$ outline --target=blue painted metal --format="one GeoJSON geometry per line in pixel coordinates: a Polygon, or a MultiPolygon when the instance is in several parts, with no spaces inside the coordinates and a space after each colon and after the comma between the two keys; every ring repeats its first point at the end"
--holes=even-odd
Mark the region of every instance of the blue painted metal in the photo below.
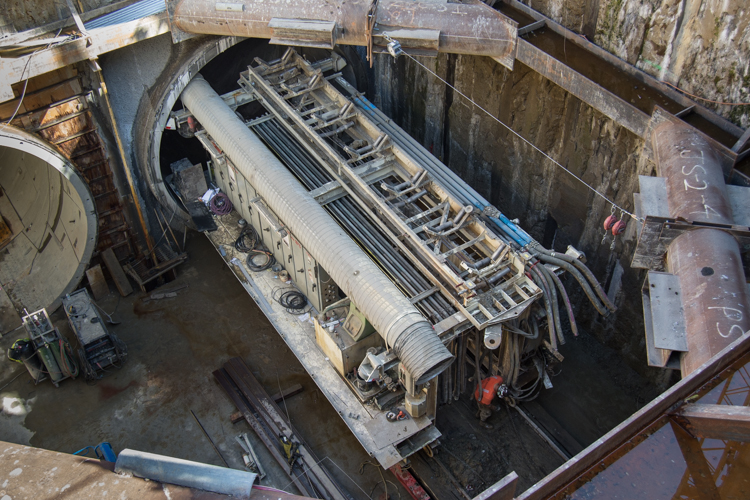
{"type": "Polygon", "coordinates": [[[96,446],[87,446],[77,451],[73,455],[87,456],[89,452],[93,450],[96,457],[100,460],[114,463],[118,459],[112,448],[110,442],[103,442],[96,446]]]}
{"type": "Polygon", "coordinates": [[[120,454],[115,465],[115,472],[130,474],[164,483],[194,488],[226,495],[232,495],[241,498],[249,498],[257,475],[249,472],[210,465],[128,449],[123,449],[120,454]]]}

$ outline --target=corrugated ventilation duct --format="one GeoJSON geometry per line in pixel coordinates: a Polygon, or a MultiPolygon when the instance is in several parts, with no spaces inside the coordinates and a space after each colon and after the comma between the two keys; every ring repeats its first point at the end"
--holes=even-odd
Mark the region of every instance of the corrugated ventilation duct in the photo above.
{"type": "Polygon", "coordinates": [[[364,253],[263,143],[236,115],[201,76],[197,75],[181,94],[182,101],[244,176],[291,231],[329,273],[340,287],[354,302],[398,356],[404,366],[420,385],[438,375],[452,362],[452,356],[435,333],[431,325],[383,273],[364,253]]]}

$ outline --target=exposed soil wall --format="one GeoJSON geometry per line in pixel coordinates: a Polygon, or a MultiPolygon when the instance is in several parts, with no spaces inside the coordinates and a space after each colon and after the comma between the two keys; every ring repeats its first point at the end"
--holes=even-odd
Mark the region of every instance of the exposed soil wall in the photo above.
{"type": "MultiPolygon", "coordinates": [[[[610,52],[654,76],[702,98],[722,102],[750,102],[750,11],[746,0],[533,0],[524,0],[526,4],[570,29],[581,34],[610,52]]],[[[732,106],[700,101],[707,107],[744,128],[750,127],[750,106],[732,106]]]]}

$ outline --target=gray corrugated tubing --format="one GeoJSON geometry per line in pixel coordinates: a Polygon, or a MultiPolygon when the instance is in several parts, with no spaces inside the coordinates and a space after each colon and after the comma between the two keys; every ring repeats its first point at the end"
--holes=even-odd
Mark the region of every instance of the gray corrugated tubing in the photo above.
{"type": "Polygon", "coordinates": [[[406,370],[421,384],[436,376],[449,366],[453,358],[433,330],[432,326],[371,260],[365,254],[251,130],[244,124],[199,74],[188,84],[181,96],[183,103],[217,143],[236,167],[295,236],[330,274],[336,283],[358,307],[397,355],[406,370]]]}
{"type": "Polygon", "coordinates": [[[253,473],[221,467],[128,449],[124,449],[120,453],[115,464],[115,472],[124,474],[128,474],[164,483],[198,489],[243,498],[249,498],[252,492],[252,488],[257,476],[253,473]]]}

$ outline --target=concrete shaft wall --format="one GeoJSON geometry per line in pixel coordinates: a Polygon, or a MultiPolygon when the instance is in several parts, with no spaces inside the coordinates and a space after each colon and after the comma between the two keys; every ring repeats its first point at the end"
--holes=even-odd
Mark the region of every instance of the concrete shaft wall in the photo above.
{"type": "MultiPolygon", "coordinates": [[[[603,48],[652,75],[700,97],[721,102],[750,102],[750,10],[746,0],[538,0],[524,3],[570,29],[585,36],[603,48]]],[[[700,101],[706,106],[744,128],[750,127],[750,106],[729,106],[700,101]]]]}
{"type": "MultiPolygon", "coordinates": [[[[407,58],[394,59],[379,55],[372,73],[374,102],[398,123],[510,218],[519,218],[522,226],[539,241],[562,252],[570,243],[587,253],[588,263],[620,310],[605,319],[598,315],[573,280],[567,284],[576,307],[580,326],[605,344],[620,351],[630,366],[657,383],[668,379],[669,373],[647,367],[640,290],[644,274],[629,267],[636,240],[636,224],[631,221],[611,252],[611,233],[602,245],[603,221],[610,213],[610,205],[490,117],[407,58]]],[[[632,211],[633,192],[638,192],[638,175],[653,175],[654,165],[644,161],[642,140],[517,61],[512,73],[488,58],[443,55],[420,60],[488,111],[554,158],[596,189],[632,211]]]]}

